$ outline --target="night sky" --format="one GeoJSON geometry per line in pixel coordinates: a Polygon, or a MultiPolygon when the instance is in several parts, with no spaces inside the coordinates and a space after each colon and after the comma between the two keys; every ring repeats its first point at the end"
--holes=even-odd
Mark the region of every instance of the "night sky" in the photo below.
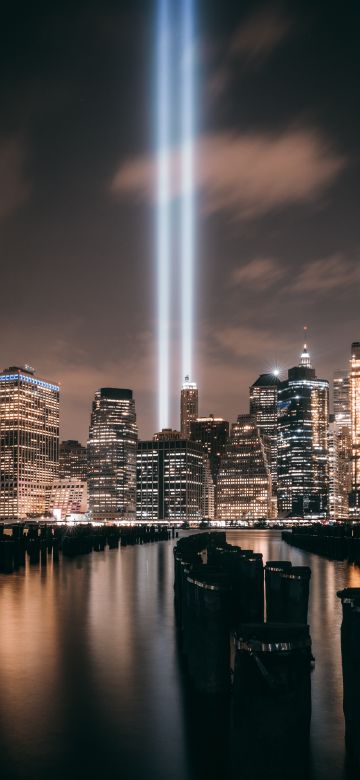
{"type": "MultiPolygon", "coordinates": [[[[295,2],[278,4],[199,0],[197,47],[197,173],[198,191],[195,379],[199,385],[201,414],[212,412],[232,420],[248,407],[248,384],[277,364],[284,370],[298,362],[304,324],[308,324],[310,350],[318,375],[331,379],[334,369],[347,367],[351,341],[360,339],[360,219],[359,3],[295,2]]],[[[141,437],[147,437],[156,429],[156,330],[153,177],[154,149],[154,1],[105,2],[10,3],[2,13],[0,56],[1,111],[0,122],[1,367],[29,362],[41,376],[62,383],[62,436],[86,441],[92,395],[100,385],[134,388],[141,437]]],[[[176,244],[175,240],[172,312],[172,425],[178,428],[179,346],[179,306],[176,244]]],[[[174,127],[174,164],[176,168],[177,141],[174,127]]],[[[177,209],[176,184],[174,180],[174,217],[177,209]]]]}

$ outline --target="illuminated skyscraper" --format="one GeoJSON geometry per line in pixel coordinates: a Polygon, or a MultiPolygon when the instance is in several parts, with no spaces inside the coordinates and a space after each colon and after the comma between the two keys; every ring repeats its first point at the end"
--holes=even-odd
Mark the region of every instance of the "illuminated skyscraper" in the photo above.
{"type": "Polygon", "coordinates": [[[43,514],[45,510],[46,491],[58,474],[59,448],[59,386],[37,378],[34,369],[27,368],[11,367],[0,374],[0,515],[1,519],[14,518],[22,519],[43,514]]]}
{"type": "Polygon", "coordinates": [[[335,372],[333,379],[333,405],[335,422],[338,424],[344,425],[351,428],[350,392],[350,378],[349,371],[339,370],[335,372]]]}
{"type": "Polygon", "coordinates": [[[315,371],[311,366],[310,356],[305,343],[299,366],[289,369],[287,380],[280,383],[278,394],[278,509],[282,514],[295,517],[318,518],[325,517],[327,513],[329,484],[328,469],[329,384],[326,380],[317,379],[315,371]]]}
{"type": "Polygon", "coordinates": [[[87,480],[87,449],[78,440],[67,440],[60,443],[59,462],[59,475],[60,479],[67,479],[76,478],[82,480],[87,480]]]}
{"type": "Polygon", "coordinates": [[[221,456],[224,452],[229,435],[229,423],[222,418],[210,414],[208,417],[200,417],[190,423],[190,439],[201,444],[209,459],[211,474],[215,493],[214,497],[215,503],[215,517],[216,515],[217,493],[217,482],[221,456]]]}
{"type": "Polygon", "coordinates": [[[181,391],[180,417],[181,425],[181,434],[183,438],[190,438],[190,423],[198,418],[198,390],[197,385],[189,380],[189,376],[186,376],[181,391]]]}
{"type": "Polygon", "coordinates": [[[255,519],[271,517],[271,475],[262,438],[255,418],[250,415],[239,415],[236,423],[232,425],[230,436],[221,460],[218,478],[217,507],[217,515],[219,519],[226,520],[255,519]]]}
{"type": "Polygon", "coordinates": [[[360,517],[360,342],[353,342],[352,347],[350,366],[350,399],[351,421],[352,459],[352,487],[350,497],[350,514],[354,517],[360,517]]]}
{"type": "Polygon", "coordinates": [[[334,520],[340,520],[348,518],[349,514],[349,494],[351,490],[351,435],[350,428],[340,422],[336,422],[335,415],[331,415],[329,427],[329,497],[328,516],[334,520]]]}
{"type": "Polygon", "coordinates": [[[135,403],[131,389],[101,388],[96,392],[91,415],[88,446],[88,475],[89,505],[95,520],[122,520],[135,518],[136,494],[136,468],[137,434],[135,403]]]}
{"type": "Polygon", "coordinates": [[[200,521],[204,513],[204,486],[205,482],[204,453],[200,445],[183,438],[166,437],[166,430],[165,436],[157,434],[152,441],[140,441],[138,445],[137,464],[137,519],[151,521],[161,520],[174,521],[200,521]]]}
{"type": "Polygon", "coordinates": [[[250,414],[255,417],[262,437],[267,440],[270,451],[269,463],[272,477],[272,488],[273,496],[276,496],[277,490],[277,412],[278,390],[280,383],[277,374],[273,373],[261,374],[254,384],[250,388],[250,414]]]}

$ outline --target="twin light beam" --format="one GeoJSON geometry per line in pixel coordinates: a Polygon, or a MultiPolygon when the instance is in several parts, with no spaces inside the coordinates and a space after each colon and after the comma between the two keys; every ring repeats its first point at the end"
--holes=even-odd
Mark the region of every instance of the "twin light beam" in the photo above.
{"type": "MultiPolygon", "coordinates": [[[[172,244],[171,237],[171,142],[173,128],[172,109],[176,104],[171,76],[173,62],[174,42],[173,38],[174,22],[171,10],[174,6],[174,0],[158,0],[157,47],[157,237],[158,335],[158,365],[159,429],[169,427],[170,365],[170,289],[172,244]]],[[[194,0],[181,0],[181,37],[179,63],[180,83],[180,121],[181,143],[180,166],[181,170],[180,225],[181,301],[182,376],[192,376],[194,243],[194,0]]]]}

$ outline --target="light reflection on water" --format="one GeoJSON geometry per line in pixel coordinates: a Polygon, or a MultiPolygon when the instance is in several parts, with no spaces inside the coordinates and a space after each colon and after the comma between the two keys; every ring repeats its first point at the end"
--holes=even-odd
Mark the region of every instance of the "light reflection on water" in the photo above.
{"type": "MultiPolygon", "coordinates": [[[[227,776],[225,766],[221,771],[221,751],[210,737],[213,726],[211,711],[202,712],[184,687],[174,632],[172,541],[97,553],[73,561],[68,560],[31,567],[10,576],[0,575],[0,767],[2,780],[49,780],[120,776],[131,779],[182,780],[227,776]]],[[[360,569],[310,555],[282,544],[279,532],[241,532],[228,533],[228,540],[263,553],[264,559],[291,559],[295,565],[309,565],[312,569],[310,616],[316,668],[313,675],[312,762],[314,780],[342,780],[344,760],[340,639],[341,607],[335,592],[345,586],[360,586],[360,569]]],[[[218,720],[226,730],[226,716],[218,720]]],[[[222,735],[218,732],[219,747],[222,735]]]]}

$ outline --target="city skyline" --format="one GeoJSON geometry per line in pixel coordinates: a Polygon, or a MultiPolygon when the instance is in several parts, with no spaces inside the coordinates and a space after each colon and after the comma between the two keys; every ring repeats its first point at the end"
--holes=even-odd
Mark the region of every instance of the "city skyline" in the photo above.
{"type": "MultiPolygon", "coordinates": [[[[199,106],[197,155],[201,182],[197,181],[196,361],[191,379],[199,385],[203,414],[209,410],[233,420],[246,405],[247,388],[260,372],[271,371],[274,365],[290,366],[297,352],[302,324],[309,324],[313,358],[320,375],[331,378],[334,370],[347,367],[348,344],[359,337],[358,306],[358,271],[359,131],[357,111],[357,24],[352,7],[341,17],[323,1],[315,5],[306,2],[275,4],[232,3],[199,5],[198,75],[199,106]]],[[[13,8],[6,8],[4,25],[18,33],[1,51],[3,99],[3,114],[0,125],[0,155],[4,168],[0,229],[3,257],[2,366],[30,362],[43,374],[61,383],[63,398],[63,438],[86,439],[89,403],[97,386],[132,386],[138,403],[140,432],[144,438],[157,429],[155,396],[157,384],[154,270],[154,207],[146,193],[153,155],[153,9],[136,2],[108,3],[105,10],[99,3],[58,16],[56,2],[41,13],[29,8],[15,21],[13,8]],[[18,305],[14,316],[13,291],[18,305]]],[[[178,389],[181,381],[180,310],[172,305],[171,426],[177,421],[178,389]]]]}

